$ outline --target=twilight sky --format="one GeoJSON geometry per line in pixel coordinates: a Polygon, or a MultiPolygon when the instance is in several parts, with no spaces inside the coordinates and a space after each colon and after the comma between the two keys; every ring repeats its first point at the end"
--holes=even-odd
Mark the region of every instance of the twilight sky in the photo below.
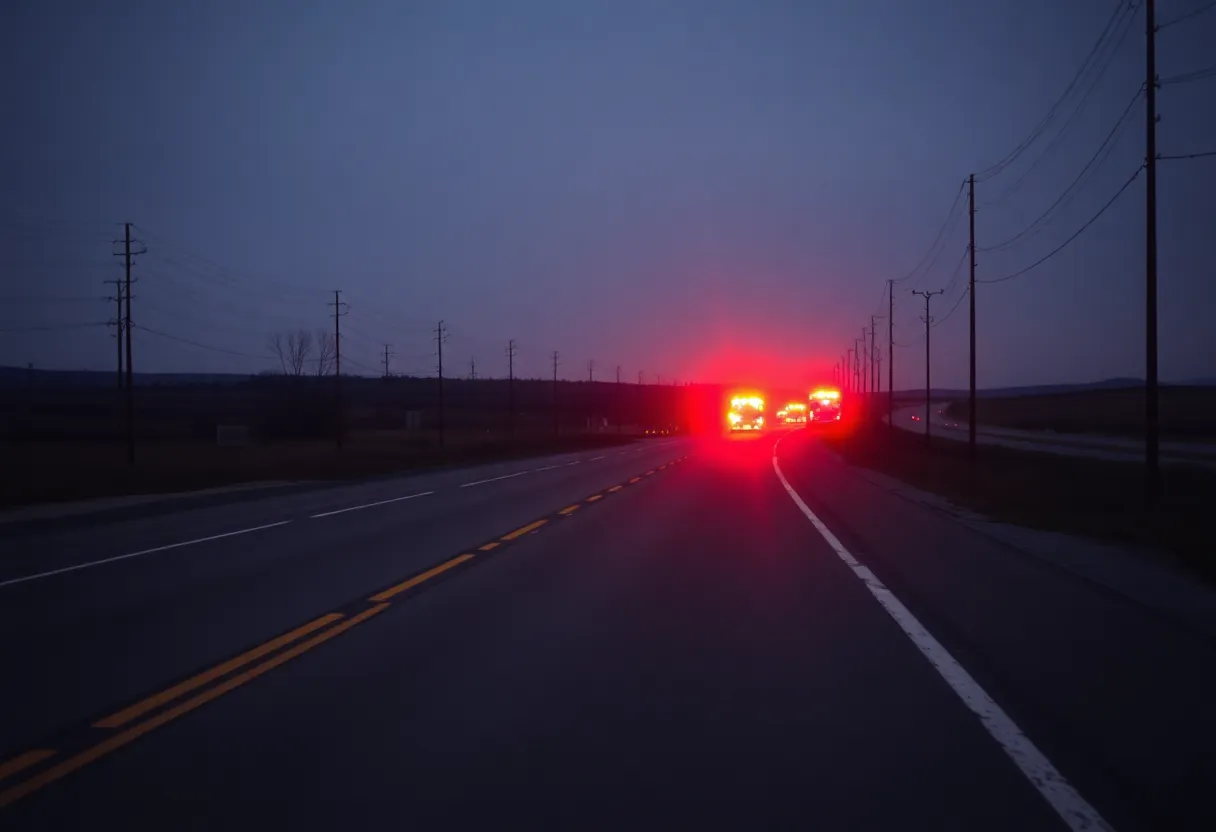
{"type": "MultiPolygon", "coordinates": [[[[334,288],[351,307],[342,321],[347,368],[375,373],[387,341],[394,372],[433,373],[433,326],[447,321],[446,374],[506,375],[506,339],[519,341],[518,374],[547,377],[552,350],[562,352],[561,376],[610,378],[619,364],[624,378],[808,384],[825,378],[874,312],[886,314],[885,280],[907,276],[925,258],[967,173],[992,169],[1045,118],[1111,20],[1110,37],[1036,141],[1006,167],[977,184],[978,279],[1003,278],[1048,254],[1090,219],[1135,172],[1145,155],[1143,98],[1078,184],[1045,220],[1001,251],[983,251],[1021,233],[1065,192],[1117,124],[1143,82],[1144,12],[1122,0],[608,0],[216,0],[212,2],[7,0],[1,13],[5,130],[0,138],[5,287],[0,332],[0,365],[111,369],[113,331],[99,324],[113,317],[104,282],[121,273],[112,242],[129,219],[148,248],[135,267],[136,370],[247,372],[270,368],[265,340],[273,330],[325,327],[334,288]]],[[[977,290],[980,386],[1067,382],[1143,374],[1143,173],[1088,230],[1037,269],[977,290]]],[[[1165,381],[1216,376],[1216,157],[1160,163],[1161,372],[1165,381]]],[[[933,383],[966,386],[967,327],[965,289],[966,202],[961,200],[936,255],[895,292],[896,386],[917,386],[924,378],[922,303],[910,289],[949,289],[934,300],[933,383]]],[[[1216,76],[1161,86],[1159,152],[1170,155],[1216,150],[1216,76]]],[[[1161,30],[1157,38],[1161,79],[1212,67],[1216,9],[1161,30]]],[[[1204,5],[1203,0],[1159,0],[1159,23],[1204,5]]]]}

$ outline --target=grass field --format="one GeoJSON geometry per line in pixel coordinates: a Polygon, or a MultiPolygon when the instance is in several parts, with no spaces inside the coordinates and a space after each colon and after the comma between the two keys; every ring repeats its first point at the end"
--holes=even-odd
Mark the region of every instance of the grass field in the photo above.
{"type": "Polygon", "coordinates": [[[1211,507],[1216,498],[1216,474],[1200,470],[1164,470],[1161,500],[1155,510],[1146,508],[1142,473],[1139,466],[1097,460],[1077,459],[984,445],[974,466],[968,461],[966,444],[940,441],[926,447],[922,437],[881,426],[858,427],[852,434],[827,438],[828,445],[853,464],[877,470],[993,518],[1033,528],[1070,533],[1134,545],[1160,552],[1210,581],[1216,581],[1216,529],[1210,522],[1211,507]]]}
{"type": "Polygon", "coordinates": [[[177,440],[139,443],[134,466],[127,463],[125,445],[101,442],[23,442],[0,445],[0,457],[5,460],[0,479],[0,507],[123,495],[166,493],[261,481],[324,480],[358,479],[407,470],[462,463],[475,463],[608,446],[633,441],[633,437],[614,433],[522,436],[514,439],[480,432],[450,432],[441,447],[435,435],[389,431],[349,435],[340,450],[332,440],[283,442],[245,447],[217,447],[215,442],[177,440]]]}
{"type": "MultiPolygon", "coordinates": [[[[1139,436],[1143,430],[1145,407],[1143,389],[1129,388],[985,399],[977,398],[977,421],[982,424],[1026,430],[1050,430],[1069,433],[1139,436]]],[[[1160,394],[1160,423],[1162,436],[1193,441],[1216,441],[1216,387],[1162,387],[1160,394]]],[[[967,419],[967,402],[953,402],[946,411],[953,419],[967,419]]]]}

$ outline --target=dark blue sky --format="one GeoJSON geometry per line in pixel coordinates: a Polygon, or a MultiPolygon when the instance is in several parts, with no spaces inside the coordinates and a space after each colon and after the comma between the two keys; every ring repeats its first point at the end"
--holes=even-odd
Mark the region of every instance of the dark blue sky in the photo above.
{"type": "MultiPolygon", "coordinates": [[[[137,333],[137,370],[264,370],[268,332],[324,325],[332,288],[345,291],[345,356],[375,370],[380,344],[392,342],[397,372],[433,372],[431,327],[446,319],[451,372],[505,374],[504,343],[518,339],[522,375],[546,375],[551,350],[562,351],[564,377],[585,377],[588,358],[606,378],[619,363],[626,378],[809,382],[823,378],[880,304],[885,280],[907,275],[928,250],[964,177],[999,162],[1041,122],[1118,7],[1113,0],[924,1],[516,0],[509,2],[76,2],[9,0],[4,15],[3,235],[7,268],[0,328],[106,321],[103,281],[119,273],[109,242],[129,219],[150,249],[137,265],[136,323],[238,356],[137,333]]],[[[980,382],[983,387],[1143,374],[1143,175],[1076,242],[1024,277],[979,288],[980,382]]],[[[981,251],[1022,231],[1062,194],[1115,125],[1143,81],[1143,8],[1117,19],[1110,42],[1035,145],[977,188],[980,279],[998,278],[1035,262],[1090,219],[1142,163],[1145,111],[1137,103],[1103,160],[1039,230],[1000,252],[981,251]]],[[[1160,164],[1161,370],[1166,380],[1216,375],[1216,197],[1216,157],[1160,164]]],[[[966,221],[960,212],[931,268],[899,286],[895,301],[897,386],[914,386],[923,378],[923,330],[910,288],[951,288],[933,304],[940,318],[961,298],[966,221]]],[[[109,369],[114,345],[105,327],[0,333],[0,364],[109,369]]],[[[1216,77],[1161,88],[1159,151],[1171,155],[1216,149],[1216,77]]],[[[1159,72],[1165,78],[1216,64],[1216,10],[1159,32],[1159,72]]],[[[966,384],[966,303],[933,331],[935,382],[966,384]]],[[[1161,0],[1162,22],[1204,4],[1201,0],[1161,0]]]]}

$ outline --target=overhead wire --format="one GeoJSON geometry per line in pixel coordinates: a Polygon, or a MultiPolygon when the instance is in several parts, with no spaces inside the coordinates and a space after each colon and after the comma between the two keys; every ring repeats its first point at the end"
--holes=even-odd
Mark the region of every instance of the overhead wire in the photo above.
{"type": "Polygon", "coordinates": [[[1094,216],[1056,248],[1043,257],[1026,267],[1018,271],[1000,278],[980,280],[976,282],[985,283],[997,283],[1006,281],[1023,275],[1045,262],[1058,253],[1078,237],[1103,215],[1135,180],[1144,169],[1142,165],[1132,175],[1094,216]]]}
{"type": "Polygon", "coordinates": [[[946,219],[940,228],[929,250],[912,270],[903,277],[894,280],[894,283],[902,283],[916,276],[921,271],[923,265],[925,271],[932,266],[924,266],[932,255],[934,263],[936,260],[936,256],[940,256],[939,245],[948,229],[952,228],[957,221],[956,210],[959,206],[961,198],[967,185],[967,180],[963,179],[959,186],[946,219]]]}
{"type": "Polygon", "coordinates": [[[210,345],[173,335],[139,324],[131,323],[132,328],[137,329],[167,339],[179,342],[210,351],[261,360],[277,360],[274,356],[253,354],[210,345]]]}
{"type": "Polygon", "coordinates": [[[1188,12],[1183,13],[1156,26],[1156,30],[1159,31],[1168,28],[1216,8],[1216,0],[1212,1],[1188,12]]]}
{"type": "Polygon", "coordinates": [[[1157,160],[1185,160],[1203,158],[1216,156],[1216,150],[1207,151],[1188,154],[1168,155],[1159,155],[1157,160]]]}
{"type": "Polygon", "coordinates": [[[1216,77],[1216,65],[1184,73],[1178,75],[1161,78],[1158,83],[1161,85],[1168,85],[1184,83],[1216,77]]]}
{"type": "Polygon", "coordinates": [[[976,249],[983,252],[1000,251],[1038,229],[1064,200],[1076,189],[1091,170],[1096,170],[1109,156],[1114,147],[1112,143],[1127,125],[1134,106],[1144,94],[1141,88],[1128,103],[1115,125],[1109,132],[1078,174],[1050,206],[1024,229],[1017,234],[997,244],[976,249]]]}
{"type": "Polygon", "coordinates": [[[1060,108],[1069,97],[1081,79],[1088,71],[1095,57],[1105,44],[1110,33],[1120,16],[1126,13],[1127,7],[1126,0],[1119,0],[1090,51],[1067,86],[1043,118],[1015,148],[1001,160],[976,174],[977,179],[984,180],[990,179],[1002,172],[1010,165],[1035,142],[1055,119],[1060,108]]]}
{"type": "Polygon", "coordinates": [[[81,322],[79,323],[72,323],[26,326],[0,328],[0,332],[6,333],[23,332],[46,331],[100,327],[111,326],[106,322],[81,322]]]}
{"type": "Polygon", "coordinates": [[[945,322],[959,307],[961,303],[969,294],[969,288],[965,288],[949,311],[941,318],[935,321],[931,322],[930,327],[934,328],[945,322]]]}
{"type": "Polygon", "coordinates": [[[1131,13],[1119,24],[1122,28],[1110,51],[1060,129],[1035,158],[1022,172],[1010,187],[991,199],[984,202],[977,206],[977,211],[986,209],[1003,201],[1018,191],[1040,164],[1062,140],[1068,133],[1069,129],[1083,110],[1085,105],[1113,62],[1128,35],[1132,31],[1138,7],[1129,7],[1131,13]]]}

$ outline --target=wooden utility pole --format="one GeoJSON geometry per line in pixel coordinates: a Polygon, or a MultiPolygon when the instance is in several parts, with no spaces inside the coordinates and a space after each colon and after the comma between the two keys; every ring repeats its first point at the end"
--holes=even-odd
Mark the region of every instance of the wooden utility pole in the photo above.
{"type": "Polygon", "coordinates": [[[328,304],[334,308],[335,387],[335,412],[334,416],[337,448],[341,448],[343,443],[344,425],[343,400],[342,396],[341,349],[340,318],[346,314],[346,304],[340,300],[341,290],[334,290],[334,300],[328,304]]]}
{"type": "Polygon", "coordinates": [[[509,420],[509,433],[513,438],[515,434],[515,408],[514,385],[514,360],[517,350],[515,339],[510,339],[507,346],[508,368],[508,398],[509,420]]]}
{"type": "Polygon", "coordinates": [[[558,402],[558,376],[559,352],[555,349],[552,355],[553,377],[553,387],[552,391],[553,401],[553,419],[554,437],[560,436],[560,428],[558,402]]]}
{"type": "Polygon", "coordinates": [[[134,257],[147,251],[147,247],[132,238],[132,223],[128,222],[124,224],[124,237],[120,241],[123,245],[123,251],[117,254],[124,258],[124,280],[118,287],[118,302],[125,305],[125,310],[120,307],[118,327],[120,331],[120,351],[125,349],[125,379],[124,418],[126,431],[128,464],[135,464],[134,392],[132,358],[133,347],[132,302],[132,269],[134,262],[134,257]],[[132,244],[141,246],[136,250],[132,244]]]}
{"type": "Polygon", "coordinates": [[[977,437],[976,416],[976,316],[975,295],[976,253],[975,230],[975,177],[972,173],[969,178],[970,274],[969,286],[970,328],[969,379],[968,417],[969,427],[968,435],[969,459],[975,462],[977,437]]]}
{"type": "Polygon", "coordinates": [[[439,444],[444,446],[445,440],[444,382],[442,345],[446,339],[446,332],[444,323],[441,319],[437,325],[435,332],[435,338],[437,345],[437,370],[438,392],[438,426],[439,444]]]}
{"type": "Polygon", "coordinates": [[[888,421],[890,429],[894,429],[893,409],[894,399],[893,375],[894,355],[893,326],[893,280],[888,279],[888,299],[889,303],[888,322],[888,421]]]}
{"type": "Polygon", "coordinates": [[[384,368],[384,373],[383,377],[387,380],[390,376],[390,359],[396,354],[391,351],[391,344],[386,343],[384,345],[384,353],[382,361],[384,368]]]}
{"type": "Polygon", "coordinates": [[[1156,147],[1156,95],[1157,81],[1155,63],[1155,0],[1145,0],[1146,16],[1146,148],[1145,156],[1146,174],[1146,296],[1145,438],[1146,495],[1149,505],[1154,505],[1158,498],[1160,473],[1159,468],[1158,351],[1157,286],[1156,171],[1157,152],[1156,147]]]}
{"type": "Polygon", "coordinates": [[[929,313],[929,307],[931,296],[940,295],[945,290],[931,291],[918,291],[914,290],[912,294],[924,296],[925,300],[925,314],[923,318],[926,327],[925,338],[926,345],[925,392],[925,436],[926,442],[930,441],[931,384],[930,337],[932,318],[929,313]]]}
{"type": "Polygon", "coordinates": [[[116,332],[117,350],[117,389],[121,392],[124,388],[124,343],[123,330],[124,326],[123,303],[123,281],[118,279],[104,281],[105,283],[114,285],[115,296],[108,299],[116,302],[116,317],[114,323],[116,332]]]}

